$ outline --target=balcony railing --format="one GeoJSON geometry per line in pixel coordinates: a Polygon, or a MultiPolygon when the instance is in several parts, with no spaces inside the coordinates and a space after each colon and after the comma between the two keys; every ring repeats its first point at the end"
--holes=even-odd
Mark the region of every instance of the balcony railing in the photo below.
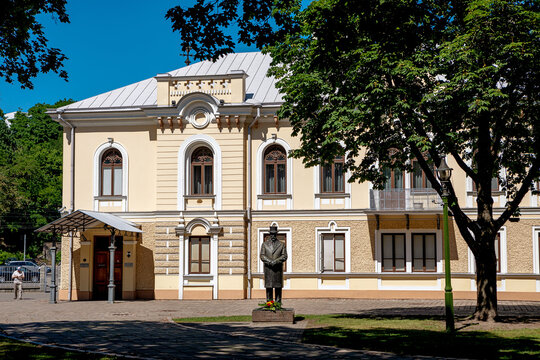
{"type": "Polygon", "coordinates": [[[442,210],[442,201],[436,191],[431,188],[416,188],[412,189],[401,189],[379,190],[370,190],[370,209],[375,210],[442,210]]]}

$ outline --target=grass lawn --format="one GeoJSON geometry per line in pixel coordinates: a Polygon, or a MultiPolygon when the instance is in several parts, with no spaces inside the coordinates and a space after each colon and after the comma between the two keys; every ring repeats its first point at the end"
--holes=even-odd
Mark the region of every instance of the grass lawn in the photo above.
{"type": "Polygon", "coordinates": [[[515,326],[511,329],[500,329],[495,323],[491,329],[476,330],[473,323],[462,324],[456,323],[458,331],[453,334],[446,333],[444,319],[436,318],[366,317],[351,315],[305,315],[310,325],[303,334],[303,342],[334,346],[346,348],[390,352],[403,355],[423,355],[485,359],[540,359],[540,327],[515,326]]]}
{"type": "MultiPolygon", "coordinates": [[[[523,320],[515,319],[505,322],[486,325],[469,322],[457,322],[455,327],[459,330],[452,334],[445,333],[445,318],[433,317],[374,317],[351,315],[303,315],[295,317],[299,320],[309,321],[302,338],[303,343],[319,344],[353,349],[389,352],[401,355],[420,355],[477,359],[540,359],[540,327],[537,322],[529,323],[523,320]]],[[[174,319],[178,322],[228,322],[251,321],[251,316],[224,316],[174,319]]]]}
{"type": "Polygon", "coordinates": [[[105,357],[97,355],[78,352],[73,352],[60,349],[52,348],[30,344],[28,343],[16,341],[0,337],[0,359],[5,360],[19,360],[23,359],[40,360],[72,359],[75,360],[95,360],[118,359],[114,357],[105,357]]]}

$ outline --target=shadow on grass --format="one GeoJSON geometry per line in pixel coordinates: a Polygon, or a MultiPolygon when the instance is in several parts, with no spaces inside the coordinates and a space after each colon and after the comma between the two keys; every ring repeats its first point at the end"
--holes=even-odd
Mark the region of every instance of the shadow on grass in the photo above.
{"type": "MultiPolygon", "coordinates": [[[[383,326],[366,326],[362,328],[353,328],[345,326],[329,326],[306,329],[303,335],[303,342],[361,350],[370,350],[394,353],[400,355],[417,355],[485,359],[540,359],[540,344],[538,332],[527,330],[507,337],[498,335],[495,331],[459,331],[450,334],[443,331],[428,329],[419,329],[395,328],[383,326]]],[[[336,319],[347,320],[382,320],[380,322],[398,320],[429,320],[440,321],[445,319],[439,316],[382,316],[347,314],[331,316],[336,319]]],[[[528,323],[530,319],[522,319],[514,318],[507,321],[528,323]]]]}
{"type": "Polygon", "coordinates": [[[334,318],[339,319],[361,319],[384,320],[431,320],[438,321],[446,319],[444,316],[434,315],[391,315],[387,316],[381,315],[359,314],[339,314],[331,316],[334,318]]]}
{"type": "Polygon", "coordinates": [[[95,360],[118,359],[122,359],[115,357],[109,357],[93,354],[71,351],[67,351],[62,349],[46,347],[31,344],[12,340],[6,338],[0,337],[0,358],[4,360],[18,360],[22,359],[35,360],[50,360],[62,359],[83,360],[95,360]]]}

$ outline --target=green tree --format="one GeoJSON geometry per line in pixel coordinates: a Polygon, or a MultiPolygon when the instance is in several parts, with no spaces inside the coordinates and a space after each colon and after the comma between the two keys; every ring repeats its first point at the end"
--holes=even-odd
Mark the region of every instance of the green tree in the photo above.
{"type": "Polygon", "coordinates": [[[15,79],[24,88],[33,88],[32,79],[40,73],[55,72],[62,78],[67,80],[67,74],[63,68],[63,61],[67,59],[58,48],[50,48],[44,33],[43,26],[36,17],[43,14],[50,14],[63,23],[69,23],[69,18],[65,10],[66,0],[28,0],[24,1],[10,0],[3,0],[2,5],[2,11],[0,11],[0,76],[10,83],[15,79]]]}
{"type": "Polygon", "coordinates": [[[476,259],[477,279],[477,303],[475,317],[480,320],[493,320],[497,315],[495,236],[507,220],[519,212],[519,204],[539,174],[540,163],[539,78],[539,2],[532,0],[464,0],[451,2],[406,0],[367,0],[363,1],[325,0],[314,1],[302,9],[299,1],[248,1],[252,12],[229,10],[237,1],[199,2],[190,9],[168,13],[175,29],[181,32],[183,46],[207,49],[196,53],[196,57],[213,57],[233,50],[229,42],[218,42],[218,46],[209,46],[208,31],[220,32],[223,28],[201,29],[202,10],[224,15],[218,21],[224,28],[239,25],[239,41],[263,44],[274,59],[270,73],[278,78],[277,86],[285,97],[279,115],[290,120],[294,135],[301,136],[301,147],[293,152],[293,156],[299,158],[308,166],[330,161],[338,154],[348,154],[347,168],[352,174],[352,180],[371,181],[380,189],[386,180],[381,168],[385,167],[411,170],[410,161],[416,159],[437,192],[441,195],[442,189],[428,161],[439,164],[443,155],[451,156],[477,187],[477,212],[475,217],[468,216],[463,210],[451,185],[449,203],[457,226],[476,259]],[[499,215],[494,215],[491,181],[496,176],[509,200],[499,215]],[[257,19],[270,13],[276,20],[271,30],[263,27],[260,37],[255,26],[253,33],[241,32],[251,23],[245,19],[257,19]],[[192,24],[180,25],[179,13],[192,24]]]}
{"type": "Polygon", "coordinates": [[[67,100],[62,100],[53,105],[37,104],[29,109],[28,113],[18,112],[10,122],[9,137],[3,136],[0,126],[0,151],[6,147],[8,153],[0,167],[0,187],[3,191],[0,200],[0,224],[4,234],[5,241],[10,244],[18,244],[22,233],[26,233],[28,246],[33,256],[37,254],[43,242],[49,237],[45,234],[36,234],[33,230],[57,218],[59,214],[57,210],[61,205],[62,177],[62,126],[51,119],[46,113],[47,108],[65,106],[73,101],[67,100]]]}

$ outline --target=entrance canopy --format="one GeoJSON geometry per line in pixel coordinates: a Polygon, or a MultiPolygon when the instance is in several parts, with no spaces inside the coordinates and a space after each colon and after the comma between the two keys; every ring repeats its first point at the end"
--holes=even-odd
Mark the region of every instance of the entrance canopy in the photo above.
{"type": "Polygon", "coordinates": [[[85,210],[78,210],[70,214],[60,218],[36,230],[36,232],[47,232],[65,235],[72,231],[75,232],[82,232],[88,229],[102,227],[105,225],[123,232],[138,233],[143,233],[141,229],[137,228],[135,224],[112,214],[85,210]]]}

